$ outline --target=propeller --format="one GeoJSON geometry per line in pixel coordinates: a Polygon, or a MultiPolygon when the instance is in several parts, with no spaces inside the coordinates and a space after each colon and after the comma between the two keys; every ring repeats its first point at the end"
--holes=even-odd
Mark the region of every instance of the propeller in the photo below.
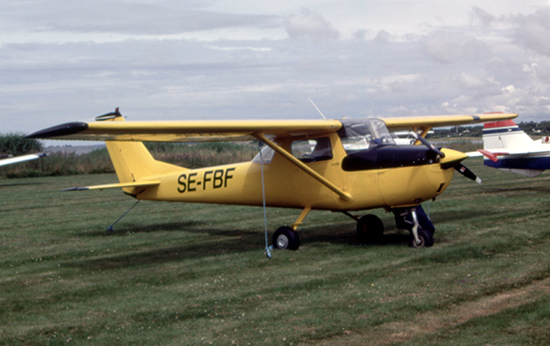
{"type": "Polygon", "coordinates": [[[454,166],[454,167],[457,171],[467,178],[468,178],[474,181],[479,184],[481,184],[482,180],[472,171],[461,163],[459,163],[454,166]]]}
{"type": "MultiPolygon", "coordinates": [[[[472,180],[479,184],[483,181],[472,171],[461,163],[462,159],[451,163],[451,166],[460,173],[467,178],[472,180]]],[[[427,147],[429,149],[433,151],[438,154],[442,158],[446,158],[445,153],[438,149],[432,144],[423,137],[419,135],[415,132],[411,130],[411,135],[417,140],[427,147]]]]}
{"type": "Polygon", "coordinates": [[[432,144],[423,137],[419,135],[416,132],[412,131],[411,130],[411,135],[417,140],[419,141],[428,148],[438,154],[442,158],[446,157],[445,156],[445,154],[438,149],[432,144]]]}

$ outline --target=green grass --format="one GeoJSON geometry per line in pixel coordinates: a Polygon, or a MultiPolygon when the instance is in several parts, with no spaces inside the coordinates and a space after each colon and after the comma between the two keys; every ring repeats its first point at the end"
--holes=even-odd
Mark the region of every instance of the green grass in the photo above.
{"type": "MultiPolygon", "coordinates": [[[[474,161],[467,164],[485,180],[481,186],[457,175],[448,190],[428,207],[436,228],[434,247],[426,249],[407,248],[407,234],[395,230],[392,215],[380,210],[372,211],[382,218],[388,231],[383,244],[361,244],[355,236],[355,222],[339,213],[313,211],[299,229],[302,245],[298,251],[274,251],[271,261],[264,256],[263,215],[261,208],[152,202],[142,202],[115,227],[116,234],[108,234],[105,229],[135,202],[118,191],[58,192],[64,187],[115,182],[114,174],[105,174],[0,180],[0,345],[325,345],[545,345],[550,339],[550,227],[550,173],[532,179],[491,170],[474,161]]],[[[271,233],[276,227],[294,222],[300,210],[268,209],[268,223],[271,233]]]]}

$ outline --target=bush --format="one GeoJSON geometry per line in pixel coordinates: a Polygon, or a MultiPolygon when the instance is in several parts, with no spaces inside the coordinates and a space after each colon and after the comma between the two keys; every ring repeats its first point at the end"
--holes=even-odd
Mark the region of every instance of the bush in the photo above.
{"type": "Polygon", "coordinates": [[[20,133],[7,133],[9,134],[0,135],[0,154],[8,156],[8,155],[17,156],[25,154],[34,153],[43,151],[43,146],[38,140],[34,139],[26,139],[24,134],[20,133]]]}

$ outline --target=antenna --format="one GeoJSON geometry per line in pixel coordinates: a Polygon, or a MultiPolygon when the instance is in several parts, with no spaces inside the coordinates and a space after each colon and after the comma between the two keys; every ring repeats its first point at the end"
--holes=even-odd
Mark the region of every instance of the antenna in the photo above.
{"type": "Polygon", "coordinates": [[[326,120],[326,117],[324,115],[315,104],[311,99],[312,98],[307,97],[307,98],[310,102],[315,108],[323,118],[324,119],[326,120]]]}

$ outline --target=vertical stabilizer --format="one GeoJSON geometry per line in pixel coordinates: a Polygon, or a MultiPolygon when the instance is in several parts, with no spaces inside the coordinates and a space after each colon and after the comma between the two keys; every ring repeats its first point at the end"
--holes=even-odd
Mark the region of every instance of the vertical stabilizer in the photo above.
{"type": "MultiPolygon", "coordinates": [[[[185,168],[155,160],[142,142],[122,141],[106,141],[107,148],[118,178],[121,183],[137,182],[149,177],[152,177],[185,169],[185,168]]],[[[106,114],[96,118],[97,121],[125,121],[117,108],[115,112],[106,114]]]]}
{"type": "Polygon", "coordinates": [[[511,120],[485,123],[483,133],[483,143],[484,149],[510,149],[522,147],[527,147],[532,145],[534,141],[511,120]]]}

